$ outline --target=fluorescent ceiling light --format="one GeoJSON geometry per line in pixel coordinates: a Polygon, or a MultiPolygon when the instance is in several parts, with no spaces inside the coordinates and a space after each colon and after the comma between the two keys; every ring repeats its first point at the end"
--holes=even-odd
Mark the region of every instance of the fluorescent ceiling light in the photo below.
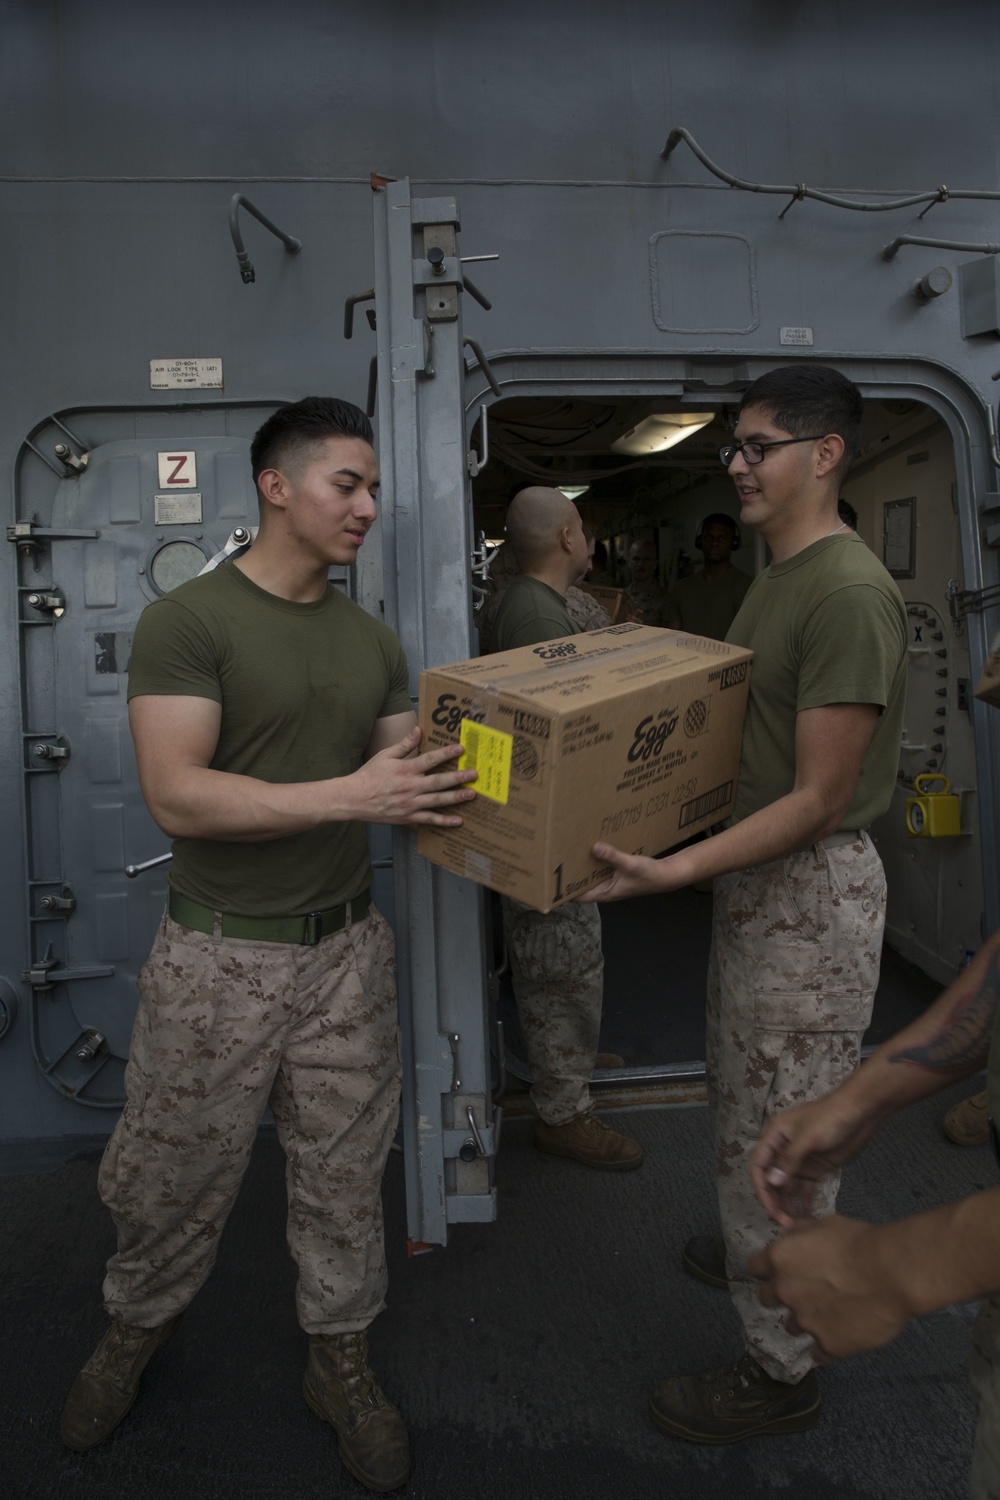
{"type": "Polygon", "coordinates": [[[714,413],[670,412],[666,413],[653,413],[612,443],[612,451],[638,456],[664,451],[677,444],[713,421],[714,413]]]}
{"type": "Polygon", "coordinates": [[[567,485],[560,485],[555,487],[567,498],[574,501],[587,492],[590,486],[588,485],[577,486],[567,485]]]}

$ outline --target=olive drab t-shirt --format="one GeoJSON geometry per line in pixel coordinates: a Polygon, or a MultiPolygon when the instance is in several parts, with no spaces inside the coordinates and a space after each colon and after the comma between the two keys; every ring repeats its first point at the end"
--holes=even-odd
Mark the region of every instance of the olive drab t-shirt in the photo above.
{"type": "Polygon", "coordinates": [[[703,571],[678,581],[671,597],[685,632],[723,641],[737,614],[752,581],[751,575],[735,567],[713,578],[706,578],[703,571]]]}
{"type": "Polygon", "coordinates": [[[840,703],[874,703],[881,709],[850,808],[839,826],[844,831],[865,827],[888,808],[896,782],[905,704],[907,621],[905,605],[894,581],[859,536],[853,533],[823,538],[783,562],[772,565],[755,578],[725,640],[754,650],[734,821],[740,820],[792,791],[795,772],[795,722],[798,711],[840,703]]]}
{"type": "Polygon", "coordinates": [[[568,612],[565,598],[545,583],[526,575],[517,575],[506,588],[494,619],[491,637],[491,649],[497,652],[581,633],[568,612]]]}
{"type": "MultiPolygon", "coordinates": [[[[261,590],[230,563],[188,582],[146,608],[137,624],[130,662],[128,696],[163,695],[205,697],[222,705],[222,720],[212,768],[275,783],[294,783],[345,776],[359,767],[377,719],[411,711],[406,659],[396,635],[331,586],[321,600],[299,604],[261,590]]],[[[242,842],[185,838],[174,840],[169,882],[178,892],[216,910],[250,916],[296,915],[330,908],[360,894],[370,883],[370,863],[365,825],[358,823],[333,823],[279,839],[242,842]]]]}

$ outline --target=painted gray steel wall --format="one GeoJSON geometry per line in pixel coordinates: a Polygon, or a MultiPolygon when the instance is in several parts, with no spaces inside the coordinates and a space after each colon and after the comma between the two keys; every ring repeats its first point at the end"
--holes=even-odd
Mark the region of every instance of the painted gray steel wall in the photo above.
{"type": "MultiPolygon", "coordinates": [[[[885,355],[899,385],[948,385],[967,490],[996,488],[978,408],[1000,363],[995,333],[962,340],[957,289],[922,307],[909,295],[913,282],[934,264],[956,267],[974,254],[904,248],[890,263],[878,251],[903,231],[974,243],[998,238],[996,204],[951,202],[930,209],[859,214],[804,201],[779,218],[784,199],[735,192],[715,181],[682,144],[667,163],[659,155],[671,126],[684,125],[717,163],[743,178],[847,191],[997,188],[999,12],[988,0],[965,0],[946,15],[933,2],[829,5],[719,0],[694,7],[628,0],[613,9],[585,0],[514,1],[498,8],[376,2],[362,7],[307,1],[137,5],[126,0],[8,0],[0,5],[0,171],[4,209],[0,259],[4,335],[0,361],[0,460],[9,474],[21,439],[48,411],[107,404],[143,409],[164,400],[149,390],[148,360],[167,355],[221,356],[227,389],[210,401],[262,401],[330,389],[363,402],[373,339],[362,321],[349,345],[341,337],[344,297],[372,285],[370,171],[410,176],[417,192],[453,192],[463,215],[462,253],[501,252],[476,278],[495,304],[489,315],[466,300],[466,332],[485,346],[502,378],[588,370],[608,379],[610,350],[639,389],[685,373],[684,356],[711,354],[723,368],[782,355],[781,326],[812,326],[818,357],[855,357],[855,374],[876,381],[885,355]],[[242,225],[258,281],[242,285],[225,219],[229,196],[241,189],[305,247],[294,259],[252,219],[242,225]],[[698,274],[709,256],[746,271],[724,282],[698,274]],[[652,285],[652,237],[674,233],[656,242],[673,275],[652,285]],[[740,235],[750,242],[682,239],[676,232],[740,235]],[[575,367],[564,352],[594,356],[575,367]]],[[[16,979],[25,962],[17,686],[12,672],[13,558],[0,571],[0,844],[7,856],[0,974],[16,979]]],[[[95,1129],[36,1077],[23,1024],[0,1042],[0,1137],[95,1129]]]]}

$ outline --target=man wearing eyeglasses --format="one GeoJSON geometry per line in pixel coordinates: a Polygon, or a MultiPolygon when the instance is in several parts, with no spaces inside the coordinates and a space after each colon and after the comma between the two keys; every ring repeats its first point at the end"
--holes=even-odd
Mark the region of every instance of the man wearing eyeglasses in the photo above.
{"type": "MultiPolygon", "coordinates": [[[[716,1118],[717,1183],[723,1238],[695,1237],[683,1249],[685,1270],[714,1286],[729,1289],[744,1326],[745,1352],[735,1362],[706,1375],[674,1377],[654,1386],[649,1411],[658,1428],[672,1435],[709,1444],[801,1430],[820,1420],[820,1398],[810,1337],[788,1332],[782,1309],[762,1307],[748,1263],[777,1233],[753,1195],[748,1162],[769,1116],[829,1092],[856,1068],[877,982],[885,909],[885,878],[866,827],[889,807],[896,776],[904,706],[907,622],[900,592],[879,561],[838,515],[839,486],[860,444],[862,396],[847,378],[823,365],[793,364],[770,372],[748,388],[739,410],[733,442],[719,451],[739,494],[740,520],[765,537],[772,564],[756,577],[725,639],[754,650],[736,805],[729,828],[658,860],[595,844],[595,857],[616,867],[611,880],[588,895],[603,901],[678,888],[714,877],[713,935],[708,978],[707,1054],[710,1095],[716,1118]]],[[[815,1211],[832,1212],[839,1180],[829,1179],[815,1211]]]]}

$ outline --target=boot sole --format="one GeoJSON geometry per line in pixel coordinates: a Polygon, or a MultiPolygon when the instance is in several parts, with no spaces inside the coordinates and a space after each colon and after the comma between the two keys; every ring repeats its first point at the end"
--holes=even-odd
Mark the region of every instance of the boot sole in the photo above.
{"type": "Polygon", "coordinates": [[[533,1143],[536,1149],[543,1153],[566,1159],[570,1159],[593,1169],[607,1171],[624,1171],[637,1170],[644,1163],[644,1153],[634,1160],[617,1161],[593,1160],[566,1149],[541,1143],[536,1139],[533,1143]]]}
{"type": "Polygon", "coordinates": [[[704,1445],[725,1445],[760,1436],[790,1434],[809,1429],[819,1422],[821,1414],[821,1398],[817,1397],[815,1403],[804,1410],[755,1426],[729,1433],[710,1433],[696,1431],[671,1418],[663,1416],[651,1401],[648,1408],[650,1419],[658,1430],[668,1435],[704,1445]]]}
{"type": "Polygon", "coordinates": [[[406,1470],[398,1477],[385,1482],[379,1481],[363,1471],[352,1459],[345,1446],[341,1433],[321,1404],[313,1398],[307,1383],[303,1382],[303,1396],[306,1404],[315,1415],[332,1427],[337,1436],[338,1455],[345,1468],[361,1483],[373,1492],[388,1493],[404,1486],[410,1477],[412,1465],[408,1464],[406,1470]]]}
{"type": "Polygon", "coordinates": [[[64,1446],[70,1451],[81,1454],[90,1451],[109,1439],[129,1414],[134,1406],[138,1396],[138,1388],[130,1402],[115,1422],[113,1426],[96,1437],[89,1441],[82,1443],[70,1440],[63,1432],[60,1425],[60,1439],[64,1446]]]}

